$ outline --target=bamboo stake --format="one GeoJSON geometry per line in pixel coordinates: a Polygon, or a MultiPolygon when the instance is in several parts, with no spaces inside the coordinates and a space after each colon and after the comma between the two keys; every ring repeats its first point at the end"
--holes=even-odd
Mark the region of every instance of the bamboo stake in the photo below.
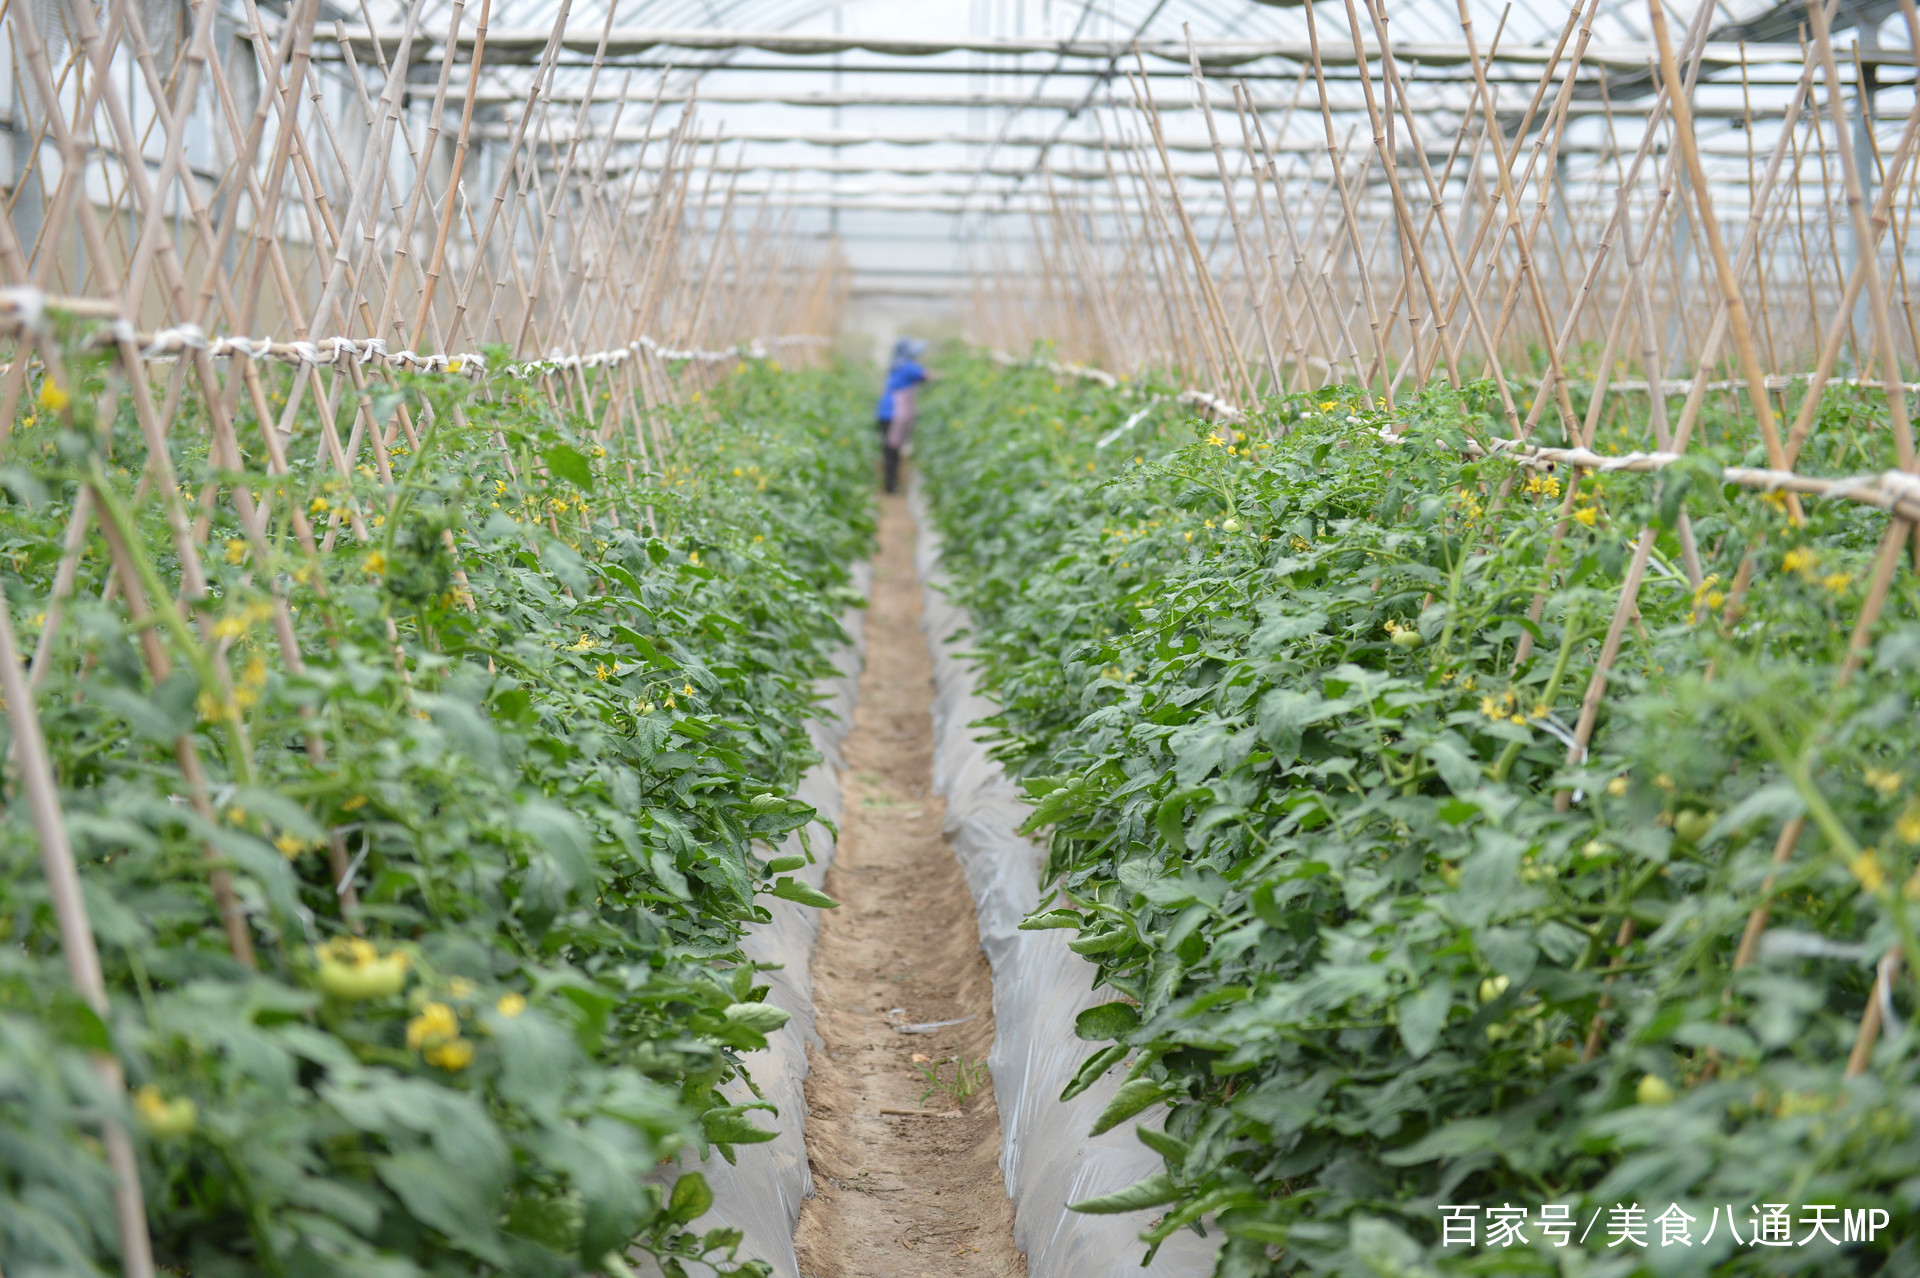
{"type": "MultiPolygon", "coordinates": [[[[1304,0],[1314,74],[1321,101],[1321,113],[1326,136],[1328,153],[1333,166],[1333,182],[1339,190],[1341,205],[1359,276],[1361,299],[1365,306],[1374,346],[1374,365],[1384,372],[1389,365],[1383,328],[1366,262],[1366,253],[1361,244],[1352,200],[1342,180],[1331,112],[1327,102],[1324,72],[1320,53],[1312,0],[1304,0]]],[[[1389,385],[1385,398],[1386,408],[1392,412],[1394,403],[1389,385]]],[[[1361,378],[1363,386],[1371,381],[1371,375],[1361,378]]]]}
{"type": "MultiPolygon", "coordinates": [[[[104,1023],[112,1019],[101,965],[31,689],[27,685],[4,591],[0,586],[0,696],[4,697],[21,787],[41,845],[41,863],[68,973],[78,994],[104,1023]]],[[[114,1214],[124,1278],[153,1278],[155,1272],[138,1164],[128,1131],[116,1114],[102,1118],[102,1141],[113,1178],[114,1214]]],[[[127,1088],[119,1060],[108,1053],[94,1053],[92,1061],[106,1095],[124,1097],[127,1088]]]]}

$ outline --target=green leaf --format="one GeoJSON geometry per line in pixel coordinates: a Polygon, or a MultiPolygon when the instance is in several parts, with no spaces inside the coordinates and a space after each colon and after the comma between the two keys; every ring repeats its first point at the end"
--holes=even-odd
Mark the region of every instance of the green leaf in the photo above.
{"type": "Polygon", "coordinates": [[[1662,474],[1658,485],[1659,497],[1656,520],[1662,528],[1672,528],[1677,522],[1679,515],[1685,507],[1685,498],[1693,483],[1694,477],[1683,468],[1675,467],[1662,474]]]}
{"type": "Polygon", "coordinates": [[[592,886],[595,879],[595,869],[587,832],[577,817],[566,810],[542,799],[524,803],[518,814],[519,825],[533,838],[540,851],[533,858],[535,863],[550,866],[568,892],[581,892],[592,886]]]}
{"type": "Polygon", "coordinates": [[[1135,1135],[1146,1145],[1175,1165],[1184,1163],[1190,1151],[1190,1144],[1160,1130],[1142,1125],[1135,1128],[1135,1135]]]}
{"type": "Polygon", "coordinates": [[[1445,979],[1436,975],[1427,984],[1399,1001],[1397,1008],[1397,1026],[1402,1042],[1414,1060],[1422,1059],[1433,1050],[1444,1027],[1453,1002],[1453,991],[1445,979]]]}
{"type": "Polygon", "coordinates": [[[1120,1038],[1140,1026],[1140,1016],[1137,1007],[1123,1002],[1110,1002],[1082,1010],[1075,1019],[1074,1030],[1076,1037],[1086,1041],[1101,1041],[1120,1038]]]}
{"type": "Polygon", "coordinates": [[[1260,737],[1272,749],[1277,764],[1289,764],[1298,756],[1305,729],[1352,708],[1346,700],[1329,700],[1315,693],[1287,688],[1275,688],[1263,697],[1258,707],[1257,726],[1260,737]]]}
{"type": "Polygon", "coordinates": [[[30,507],[42,505],[48,501],[47,490],[37,477],[25,468],[16,465],[0,466],[0,488],[19,502],[30,507]]]}
{"type": "Polygon", "coordinates": [[[756,1127],[749,1118],[746,1106],[711,1110],[702,1116],[702,1126],[707,1139],[714,1144],[750,1144],[775,1140],[777,1133],[756,1127]]]}
{"type": "Polygon", "coordinates": [[[72,991],[61,990],[54,992],[41,1009],[42,1020],[57,1039],[63,1043],[97,1052],[108,1053],[114,1051],[110,1031],[95,1010],[72,991]]]}
{"type": "Polygon", "coordinates": [[[728,1021],[743,1026],[761,1034],[770,1034],[785,1026],[790,1019],[790,1014],[779,1007],[763,1002],[738,1002],[726,1007],[723,1014],[728,1021]]]}
{"type": "Polygon", "coordinates": [[[1089,1134],[1097,1136],[1171,1095],[1158,1081],[1145,1078],[1131,1080],[1122,1085],[1096,1121],[1089,1134]]]}
{"type": "Polygon", "coordinates": [[[1188,806],[1196,802],[1213,798],[1212,790],[1204,786],[1185,786],[1174,791],[1158,807],[1154,820],[1156,830],[1164,841],[1176,851],[1184,851],[1186,847],[1184,823],[1188,806]]]}
{"type": "Polygon", "coordinates": [[[199,686],[197,680],[183,668],[174,672],[167,681],[146,694],[104,682],[97,683],[90,689],[89,696],[126,722],[140,739],[154,745],[168,745],[192,730],[197,719],[195,704],[199,686]]]}
{"type": "Polygon", "coordinates": [[[550,472],[578,488],[590,491],[594,486],[594,476],[590,461],[584,454],[565,444],[555,444],[543,451],[543,457],[550,472]]]}
{"type": "Polygon", "coordinates": [[[1080,1066],[1061,1092],[1059,1099],[1063,1102],[1069,1100],[1085,1091],[1110,1069],[1125,1059],[1131,1048],[1124,1044],[1114,1044],[1095,1052],[1080,1066]]]}
{"type": "Polygon", "coordinates": [[[1085,1199],[1068,1205],[1070,1210],[1087,1214],[1116,1214],[1140,1210],[1177,1201],[1182,1193],[1168,1173],[1160,1172],[1149,1176],[1121,1190],[1085,1199]]]}
{"type": "Polygon", "coordinates": [[[415,1219],[445,1235],[454,1245],[491,1264],[504,1267],[507,1258],[493,1219],[498,1205],[484,1180],[467,1174],[466,1170],[422,1148],[375,1160],[378,1175],[415,1219]]]}
{"type": "Polygon", "coordinates": [[[697,1171],[684,1173],[675,1181],[667,1207],[666,1218],[670,1223],[683,1225],[691,1222],[707,1212],[713,1204],[714,1196],[703,1175],[697,1171]]]}
{"type": "Polygon", "coordinates": [[[1085,925],[1085,917],[1070,909],[1050,909],[1027,915],[1018,926],[1019,930],[1075,929],[1085,925]]]}
{"type": "Polygon", "coordinates": [[[1500,1133],[1500,1122],[1494,1118],[1484,1117],[1454,1121],[1436,1129],[1412,1145],[1380,1154],[1381,1161],[1393,1166],[1411,1166],[1424,1162],[1449,1159],[1495,1147],[1500,1133]]]}
{"type": "Polygon", "coordinates": [[[772,896],[817,908],[837,908],[839,903],[815,888],[787,877],[781,877],[769,891],[772,896]]]}
{"type": "Polygon", "coordinates": [[[302,805],[278,793],[259,787],[242,787],[235,792],[232,803],[248,813],[265,818],[276,830],[286,832],[306,840],[317,841],[326,837],[326,831],[302,805]]]}

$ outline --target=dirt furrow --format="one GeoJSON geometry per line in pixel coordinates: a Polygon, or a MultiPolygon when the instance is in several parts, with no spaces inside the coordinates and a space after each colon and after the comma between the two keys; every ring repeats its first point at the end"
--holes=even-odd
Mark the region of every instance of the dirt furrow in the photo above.
{"type": "Polygon", "coordinates": [[[817,1028],[825,1047],[813,1051],[807,1085],[807,1139],[815,1195],[804,1205],[795,1239],[802,1278],[1004,1278],[1025,1274],[1025,1261],[1012,1242],[1012,1210],[998,1166],[1001,1129],[984,1061],[993,1038],[991,976],[979,946],[973,907],[958,865],[940,833],[944,803],[931,793],[931,665],[920,628],[920,590],[913,563],[914,529],[903,498],[884,496],[864,667],[853,729],[844,745],[845,818],[827,889],[841,907],[825,914],[812,962],[817,1028]]]}

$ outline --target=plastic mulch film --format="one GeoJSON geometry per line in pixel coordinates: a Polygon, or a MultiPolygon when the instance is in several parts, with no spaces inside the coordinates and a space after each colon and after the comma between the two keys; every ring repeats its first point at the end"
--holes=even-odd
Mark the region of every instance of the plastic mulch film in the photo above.
{"type": "MultiPolygon", "coordinates": [[[[810,962],[819,923],[818,909],[764,896],[772,920],[748,927],[741,949],[756,962],[783,965],[760,978],[770,986],[766,1001],[789,1012],[791,1021],[768,1039],[768,1047],[743,1057],[754,1081],[779,1115],[758,1111],[754,1121],[779,1133],[773,1141],[735,1147],[736,1164],[729,1164],[716,1152],[702,1163],[671,1168],[663,1180],[693,1168],[702,1172],[715,1196],[711,1210],[692,1225],[697,1231],[731,1225],[744,1233],[738,1255],[770,1262],[775,1278],[799,1278],[792,1237],[803,1202],[812,1192],[804,1132],[807,1047],[818,1044],[811,993],[810,962]]],[[[843,815],[840,744],[850,727],[864,653],[864,608],[849,608],[841,619],[850,641],[833,659],[840,673],[819,683],[820,709],[806,726],[822,759],[803,776],[796,794],[837,827],[843,815]]],[[[836,849],[833,834],[817,821],[806,830],[815,861],[792,876],[820,889],[836,849]]],[[[856,564],[850,585],[863,596],[871,594],[871,564],[856,564]]],[[[721,1089],[735,1105],[754,1100],[740,1080],[721,1089]]],[[[782,855],[801,851],[797,832],[780,849],[782,855]]],[[[643,1274],[659,1273],[650,1263],[640,1266],[643,1274]]]]}
{"type": "MultiPolygon", "coordinates": [[[[945,831],[963,868],[975,904],[981,941],[993,973],[995,1038],[989,1061],[1003,1132],[1002,1170],[1015,1207],[1015,1242],[1027,1254],[1029,1278],[1105,1278],[1130,1273],[1157,1278],[1184,1278],[1212,1273],[1216,1243],[1184,1230],[1164,1242],[1151,1266],[1139,1267],[1146,1246],[1137,1237],[1161,1209],[1114,1215],[1085,1215],[1068,1211],[1067,1203],[1118,1190],[1165,1168],[1161,1158],[1136,1139],[1133,1119],[1096,1138],[1087,1135],[1125,1076],[1120,1065],[1078,1097],[1063,1103],[1057,1097],[1091,1049],[1071,1031],[1077,1013],[1111,997],[1093,990],[1094,966],[1067,948],[1064,930],[1018,931],[1019,921],[1039,903],[1041,853],[1018,832],[1030,810],[969,726],[998,708],[975,690],[974,674],[950,639],[971,625],[966,612],[943,594],[939,536],[930,522],[923,490],[914,482],[909,501],[918,530],[917,563],[924,594],[923,622],[934,661],[934,790],[946,799],[945,831]]],[[[1157,1105],[1140,1117],[1155,1122],[1164,1111],[1157,1105]]]]}

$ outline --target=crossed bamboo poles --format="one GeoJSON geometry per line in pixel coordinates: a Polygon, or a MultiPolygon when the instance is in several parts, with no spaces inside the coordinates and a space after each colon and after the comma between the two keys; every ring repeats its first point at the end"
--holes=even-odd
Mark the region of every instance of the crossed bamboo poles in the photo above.
{"type": "MultiPolygon", "coordinates": [[[[1471,446],[1568,476],[1552,546],[1565,539],[1583,477],[1616,470],[1657,473],[1682,461],[1711,393],[1725,395],[1765,449],[1767,466],[1725,468],[1722,481],[1781,498],[1797,524],[1802,497],[1863,502],[1889,514],[1834,685],[1842,689],[1861,672],[1905,549],[1920,554],[1920,478],[1902,369],[1920,364],[1920,337],[1905,262],[1919,178],[1920,99],[1888,152],[1849,115],[1830,25],[1835,4],[1810,6],[1805,59],[1770,156],[1754,153],[1749,106],[1746,215],[1730,248],[1692,125],[1691,94],[1711,4],[1676,38],[1659,3],[1649,4],[1658,95],[1635,151],[1606,155],[1583,192],[1561,178],[1557,164],[1578,69],[1590,42],[1594,0],[1576,3],[1511,136],[1486,72],[1500,33],[1481,56],[1464,1],[1458,4],[1475,90],[1437,173],[1395,57],[1381,0],[1343,0],[1372,137],[1341,136],[1327,107],[1314,3],[1305,7],[1313,53],[1277,132],[1300,110],[1320,115],[1326,161],[1284,170],[1244,85],[1232,86],[1243,151],[1234,171],[1196,57],[1191,67],[1220,182],[1212,197],[1176,176],[1144,76],[1133,77],[1135,112],[1112,114],[1108,205],[1100,211],[1049,182],[1050,217],[1036,220],[1024,278],[1004,243],[981,245],[971,293],[971,331],[1017,350],[1047,339],[1072,360],[1044,362],[1057,374],[1119,382],[1104,369],[1173,368],[1199,383],[1180,399],[1232,424],[1259,392],[1349,382],[1390,410],[1400,387],[1478,375],[1494,382],[1509,431],[1471,446]],[[1876,474],[1816,478],[1794,470],[1828,386],[1878,388],[1885,400],[1896,469],[1876,474]],[[1645,395],[1650,450],[1610,454],[1593,448],[1610,393],[1645,395]],[[1569,394],[1582,345],[1600,350],[1585,383],[1587,411],[1577,414],[1569,394]],[[1192,206],[1211,199],[1217,239],[1202,245],[1192,206]],[[1530,342],[1547,364],[1539,380],[1512,376],[1530,342]],[[1557,444],[1535,436],[1549,407],[1557,409],[1557,444]],[[1806,390],[1788,423],[1786,388],[1804,380],[1806,390]],[[1373,61],[1361,45],[1362,11],[1378,42],[1373,61]],[[1836,378],[1841,351],[1851,350],[1858,376],[1836,378]],[[1678,419],[1667,418],[1671,395],[1684,397],[1678,419]],[[1533,392],[1523,421],[1514,392],[1533,392]],[[1798,357],[1811,373],[1777,372],[1798,357]],[[1637,359],[1639,379],[1614,376],[1637,359]]],[[[1568,745],[1568,764],[1582,764],[1654,552],[1656,529],[1640,528],[1568,745]]],[[[1911,936],[1882,957],[1846,1070],[1865,1071],[1900,966],[1920,967],[1911,936]]],[[[1805,831],[1806,815],[1787,821],[1731,964],[1738,971],[1756,956],[1779,876],[1805,831]]],[[[1737,616],[1759,566],[1750,552],[1727,589],[1726,615],[1737,616]]],[[[1681,569],[1698,596],[1703,580],[1691,527],[1680,517],[1681,569]]],[[[1860,853],[1832,818],[1821,821],[1833,855],[1860,853]]],[[[1635,932],[1629,916],[1611,941],[1616,966],[1635,932]]],[[[1605,1001],[1586,1038],[1589,1059],[1603,1042],[1605,1001]]],[[[1920,49],[1920,13],[1902,0],[1908,35],[1920,49]]],[[[1790,768],[1811,787],[1806,755],[1790,768]]]]}
{"type": "MultiPolygon", "coordinates": [[[[124,610],[156,683],[184,662],[212,698],[223,767],[243,784],[254,777],[254,753],[209,584],[209,537],[217,519],[236,523],[251,585],[269,598],[274,648],[289,673],[305,669],[288,599],[299,584],[324,599],[316,558],[343,536],[367,545],[372,514],[350,497],[318,527],[286,485],[291,447],[312,447],[319,471],[350,483],[365,458],[390,509],[401,488],[388,460],[401,441],[417,452],[434,410],[377,394],[406,372],[477,377],[488,371],[478,346],[507,345],[508,369],[554,406],[583,416],[633,464],[657,463],[671,442],[656,406],[678,403],[745,356],[813,360],[836,328],[848,282],[835,245],[802,239],[769,199],[743,209],[718,135],[703,135],[692,107],[658,132],[658,93],[637,147],[585,139],[589,100],[579,102],[560,147],[553,79],[570,4],[563,0],[516,126],[504,144],[477,138],[473,119],[492,0],[476,12],[457,129],[446,146],[451,60],[442,65],[423,127],[408,106],[407,69],[415,42],[460,36],[470,14],[463,0],[450,5],[445,33],[422,26],[423,0],[413,0],[396,42],[324,75],[312,56],[318,0],[297,0],[271,39],[254,0],[241,0],[258,70],[249,84],[212,52],[214,0],[200,0],[170,65],[160,65],[138,4],[116,0],[103,12],[76,1],[62,15],[69,56],[56,67],[31,5],[4,7],[31,110],[14,124],[34,141],[0,224],[0,336],[15,346],[0,378],[0,448],[26,398],[72,425],[76,406],[63,325],[76,320],[114,361],[98,420],[130,403],[146,456],[115,460],[141,477],[131,504],[96,461],[79,487],[34,651],[21,650],[8,607],[0,606],[0,675],[19,785],[36,825],[69,977],[103,1017],[108,998],[34,698],[53,661],[83,560],[105,545],[105,598],[124,610]],[[210,461],[229,477],[263,469],[272,482],[210,479],[196,501],[182,491],[169,456],[179,407],[190,398],[204,408],[210,461]],[[165,580],[134,528],[134,504],[158,503],[180,579],[165,580]],[[188,167],[189,132],[208,129],[235,159],[211,180],[188,167]],[[476,205],[466,179],[490,172],[490,198],[476,205]],[[353,418],[346,440],[334,428],[344,410],[353,418]]],[[[133,1145],[118,1117],[103,1122],[125,1275],[154,1274],[133,1145]]],[[[209,882],[230,950],[243,967],[257,967],[254,940],[224,861],[207,846],[209,882]]],[[[203,819],[215,818],[203,740],[189,731],[173,742],[183,790],[203,819]]],[[[357,926],[357,896],[343,838],[334,835],[328,869],[345,924],[357,926]]],[[[403,678],[413,662],[409,640],[389,620],[386,635],[403,678]]],[[[117,1060],[102,1054],[95,1064],[112,1092],[125,1090],[117,1060]]],[[[632,495],[599,513],[644,521],[632,495]]],[[[322,737],[306,733],[308,758],[325,763],[322,737]]],[[[603,73],[605,31],[589,75],[603,73]]]]}

